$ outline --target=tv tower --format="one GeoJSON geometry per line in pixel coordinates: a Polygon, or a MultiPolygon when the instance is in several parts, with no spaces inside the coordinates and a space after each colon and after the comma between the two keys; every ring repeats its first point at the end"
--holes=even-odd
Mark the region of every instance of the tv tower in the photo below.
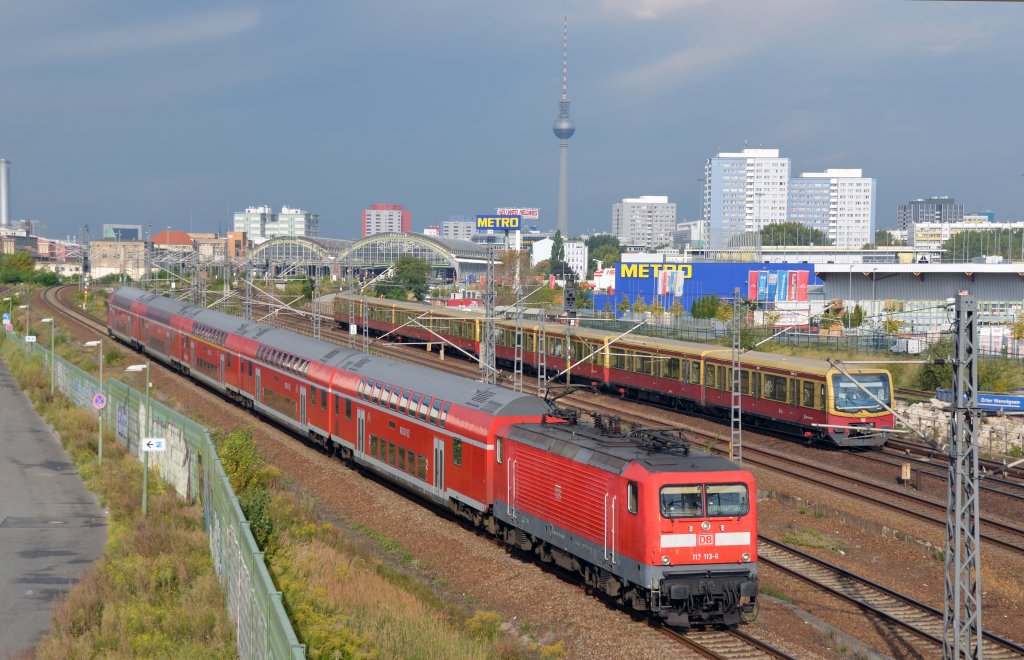
{"type": "Polygon", "coordinates": [[[567,93],[567,17],[564,17],[563,34],[563,75],[562,96],[559,106],[559,113],[553,125],[553,132],[560,142],[560,165],[557,227],[563,237],[568,237],[568,140],[575,133],[575,128],[570,116],[570,103],[567,93]]]}

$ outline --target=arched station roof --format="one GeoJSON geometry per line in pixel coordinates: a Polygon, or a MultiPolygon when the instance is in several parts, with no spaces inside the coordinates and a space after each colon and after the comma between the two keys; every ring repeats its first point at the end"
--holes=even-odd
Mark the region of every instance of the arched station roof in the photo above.
{"type": "Polygon", "coordinates": [[[332,257],[336,261],[339,256],[353,241],[318,237],[294,236],[282,236],[265,241],[252,250],[250,257],[254,263],[304,263],[322,265],[327,264],[332,257]]]}
{"type": "Polygon", "coordinates": [[[350,244],[338,257],[344,265],[357,268],[382,268],[394,263],[400,256],[410,255],[423,259],[434,268],[453,268],[458,275],[465,264],[487,264],[487,247],[468,241],[450,239],[418,234],[383,233],[373,235],[350,244]]]}

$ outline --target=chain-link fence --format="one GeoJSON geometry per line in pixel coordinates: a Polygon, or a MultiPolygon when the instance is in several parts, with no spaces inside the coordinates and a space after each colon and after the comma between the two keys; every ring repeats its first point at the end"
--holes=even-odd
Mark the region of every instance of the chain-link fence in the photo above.
{"type": "MultiPolygon", "coordinates": [[[[141,457],[142,439],[149,437],[165,438],[164,452],[150,452],[151,469],[182,497],[201,504],[215,567],[224,590],[229,613],[236,621],[237,649],[240,658],[305,658],[305,646],[299,643],[284,609],[280,593],[275,587],[226,475],[207,430],[190,419],[115,379],[106,380],[106,403],[101,412],[105,425],[131,454],[141,457]],[[151,419],[150,433],[146,433],[148,412],[151,419]]],[[[94,410],[94,397],[100,392],[98,379],[56,355],[53,371],[56,388],[78,406],[94,410]]],[[[50,367],[51,352],[40,344],[24,342],[16,333],[7,333],[26,355],[37,355],[50,367]]]]}

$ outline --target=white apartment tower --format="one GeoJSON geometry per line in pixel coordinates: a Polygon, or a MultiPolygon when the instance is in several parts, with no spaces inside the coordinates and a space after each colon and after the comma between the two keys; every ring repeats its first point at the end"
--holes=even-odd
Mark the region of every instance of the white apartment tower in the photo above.
{"type": "Polygon", "coordinates": [[[741,237],[744,232],[758,232],[766,225],[785,222],[787,218],[790,163],[789,158],[779,157],[779,149],[746,149],[738,153],[723,152],[706,161],[703,196],[703,218],[709,233],[707,245],[715,250],[749,243],[741,237]]]}
{"type": "Polygon", "coordinates": [[[638,198],[626,198],[612,205],[612,232],[624,246],[640,246],[646,249],[653,249],[671,244],[676,226],[676,204],[668,202],[668,196],[642,196],[638,198]]]}
{"type": "Polygon", "coordinates": [[[842,248],[859,248],[873,241],[875,220],[875,183],[873,179],[864,177],[861,169],[827,169],[823,172],[807,172],[791,180],[789,187],[789,220],[821,231],[831,240],[834,246],[842,248]]]}

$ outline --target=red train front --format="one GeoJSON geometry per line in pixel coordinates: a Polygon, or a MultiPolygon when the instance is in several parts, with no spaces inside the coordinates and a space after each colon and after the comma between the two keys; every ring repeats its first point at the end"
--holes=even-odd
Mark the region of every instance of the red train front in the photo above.
{"type": "Polygon", "coordinates": [[[709,624],[735,625],[754,608],[757,594],[757,555],[756,500],[753,476],[725,459],[690,450],[687,444],[658,433],[624,435],[600,427],[560,424],[516,424],[501,431],[497,440],[494,516],[509,534],[518,535],[510,542],[568,570],[579,572],[587,584],[637,611],[648,611],[676,627],[709,624]]]}

